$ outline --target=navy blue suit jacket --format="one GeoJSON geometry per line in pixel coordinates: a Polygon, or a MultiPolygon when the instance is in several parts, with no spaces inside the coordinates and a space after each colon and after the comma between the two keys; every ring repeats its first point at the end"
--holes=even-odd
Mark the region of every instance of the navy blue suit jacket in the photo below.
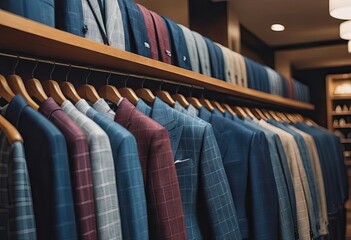
{"type": "Polygon", "coordinates": [[[204,37],[208,50],[210,59],[211,67],[211,73],[212,77],[219,79],[224,80],[224,61],[223,54],[220,48],[220,47],[215,44],[209,39],[205,37],[204,37]]]}
{"type": "Polygon", "coordinates": [[[222,156],[224,167],[226,172],[236,208],[238,217],[241,234],[243,239],[278,239],[279,235],[279,210],[277,192],[269,153],[267,152],[268,146],[264,133],[239,124],[231,120],[226,119],[217,112],[211,113],[203,107],[199,109],[199,117],[211,123],[222,156]]]}
{"type": "Polygon", "coordinates": [[[55,8],[54,0],[29,0],[31,1],[25,0],[0,0],[0,8],[13,13],[33,20],[50,26],[55,27],[55,8]]]}
{"type": "Polygon", "coordinates": [[[175,23],[171,20],[165,17],[163,17],[164,20],[166,24],[168,32],[168,34],[171,44],[172,60],[172,64],[180,67],[185,69],[192,70],[188,51],[184,34],[180,27],[175,23]]]}
{"type": "Polygon", "coordinates": [[[5,117],[18,129],[24,140],[25,152],[31,185],[38,240],[39,239],[45,240],[50,239],[64,240],[69,239],[73,240],[77,239],[77,234],[72,192],[66,143],[65,139],[61,132],[47,119],[28,105],[22,97],[18,95],[13,98],[8,107],[5,117]]]}

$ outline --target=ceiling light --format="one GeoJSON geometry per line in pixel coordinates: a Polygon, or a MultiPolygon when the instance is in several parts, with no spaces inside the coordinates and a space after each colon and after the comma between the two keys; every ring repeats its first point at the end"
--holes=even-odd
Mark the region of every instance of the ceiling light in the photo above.
{"type": "Polygon", "coordinates": [[[348,52],[351,53],[351,39],[348,43],[348,52]]]}
{"type": "Polygon", "coordinates": [[[329,12],[332,17],[339,19],[346,20],[350,20],[351,18],[351,0],[329,0],[329,12]]]}
{"type": "Polygon", "coordinates": [[[351,20],[347,21],[346,21],[340,24],[340,37],[343,39],[347,40],[351,40],[351,20]]]}
{"type": "Polygon", "coordinates": [[[276,31],[284,31],[285,29],[285,27],[281,24],[275,24],[271,25],[271,30],[276,31]]]}

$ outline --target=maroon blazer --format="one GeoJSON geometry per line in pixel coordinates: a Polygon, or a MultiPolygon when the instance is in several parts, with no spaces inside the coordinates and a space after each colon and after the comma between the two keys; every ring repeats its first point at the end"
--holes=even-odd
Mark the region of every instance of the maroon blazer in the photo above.
{"type": "Polygon", "coordinates": [[[127,99],[123,99],[116,111],[115,121],[125,127],[133,134],[137,141],[139,156],[141,163],[146,191],[148,211],[150,239],[186,239],[185,224],[180,191],[175,167],[173,161],[173,156],[169,137],[166,129],[153,120],[137,110],[127,99]]]}
{"type": "Polygon", "coordinates": [[[78,232],[79,239],[83,239],[90,240],[97,239],[96,221],[92,179],[90,161],[87,138],[83,131],[68,117],[54,100],[50,97],[45,101],[40,104],[39,112],[43,114],[47,118],[60,130],[66,139],[70,165],[70,170],[72,178],[72,188],[73,190],[78,232]]]}
{"type": "Polygon", "coordinates": [[[164,62],[170,64],[172,64],[171,51],[170,42],[167,30],[167,28],[163,19],[156,13],[152,11],[150,11],[155,27],[157,40],[158,45],[159,59],[164,62]]]}
{"type": "Polygon", "coordinates": [[[159,56],[156,37],[155,27],[149,10],[144,7],[143,5],[137,4],[143,16],[148,35],[150,46],[151,54],[151,58],[157,60],[159,60],[159,56]]]}

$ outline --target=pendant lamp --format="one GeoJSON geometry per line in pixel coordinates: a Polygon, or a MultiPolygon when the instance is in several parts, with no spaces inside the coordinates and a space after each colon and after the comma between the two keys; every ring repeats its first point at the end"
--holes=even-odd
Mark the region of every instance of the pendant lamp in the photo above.
{"type": "Polygon", "coordinates": [[[351,18],[351,0],[329,0],[329,12],[332,17],[339,19],[346,20],[350,20],[351,18]]]}
{"type": "Polygon", "coordinates": [[[351,40],[351,20],[347,21],[346,21],[340,24],[340,37],[343,39],[347,40],[351,40]]]}

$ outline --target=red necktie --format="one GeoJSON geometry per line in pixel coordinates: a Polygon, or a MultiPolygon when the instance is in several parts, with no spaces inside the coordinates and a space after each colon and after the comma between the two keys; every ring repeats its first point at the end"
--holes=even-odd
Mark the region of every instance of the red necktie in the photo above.
{"type": "Polygon", "coordinates": [[[143,6],[139,4],[137,4],[140,10],[143,15],[144,19],[148,34],[149,42],[150,42],[151,56],[152,59],[159,60],[158,54],[158,50],[157,45],[155,28],[153,22],[150,12],[150,11],[143,6]]]}
{"type": "Polygon", "coordinates": [[[162,18],[156,13],[152,11],[150,11],[152,17],[155,25],[157,40],[158,40],[158,44],[160,56],[160,60],[166,63],[171,64],[172,64],[171,59],[171,50],[170,43],[166,26],[162,18]]]}

